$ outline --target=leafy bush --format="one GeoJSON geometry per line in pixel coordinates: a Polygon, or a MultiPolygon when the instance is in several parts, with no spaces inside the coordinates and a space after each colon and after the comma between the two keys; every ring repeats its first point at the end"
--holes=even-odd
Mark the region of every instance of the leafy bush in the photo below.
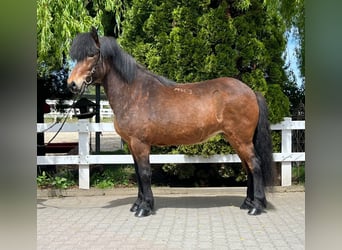
{"type": "Polygon", "coordinates": [[[281,152],[281,131],[271,131],[272,141],[273,149],[272,147],[273,152],[281,152]]]}
{"type": "Polygon", "coordinates": [[[305,165],[299,165],[301,166],[296,166],[292,167],[292,181],[295,183],[300,184],[304,184],[305,182],[305,165]]]}
{"type": "Polygon", "coordinates": [[[176,176],[181,180],[188,179],[193,176],[194,176],[195,168],[195,166],[191,164],[187,164],[184,166],[185,164],[164,164],[162,168],[164,172],[171,175],[176,176]]]}
{"type": "Polygon", "coordinates": [[[37,176],[37,183],[38,187],[43,188],[49,188],[66,189],[76,185],[74,178],[70,172],[71,171],[64,171],[54,175],[54,176],[43,171],[41,175],[37,176]]]}
{"type": "Polygon", "coordinates": [[[111,188],[117,186],[129,186],[133,184],[133,180],[134,168],[131,166],[110,166],[99,172],[96,172],[91,176],[90,181],[91,186],[95,186],[95,187],[104,189],[105,188],[111,188]]]}
{"type": "Polygon", "coordinates": [[[45,171],[43,171],[41,175],[37,176],[37,183],[38,187],[45,188],[49,186],[50,186],[51,180],[50,180],[51,178],[47,175],[45,171]]]}
{"type": "Polygon", "coordinates": [[[197,155],[201,155],[205,157],[210,157],[211,155],[220,154],[230,154],[234,153],[234,151],[232,147],[227,143],[221,134],[212,137],[207,141],[203,143],[199,144],[189,145],[181,145],[171,151],[171,153],[176,154],[197,155]]]}
{"type": "Polygon", "coordinates": [[[219,175],[224,178],[235,178],[235,181],[238,182],[242,182],[247,181],[247,177],[246,173],[242,167],[237,167],[236,164],[221,164],[218,171],[219,175]]]}
{"type": "Polygon", "coordinates": [[[64,177],[55,176],[52,180],[51,185],[59,189],[66,189],[70,187],[75,185],[75,182],[72,180],[68,179],[64,177]]]}

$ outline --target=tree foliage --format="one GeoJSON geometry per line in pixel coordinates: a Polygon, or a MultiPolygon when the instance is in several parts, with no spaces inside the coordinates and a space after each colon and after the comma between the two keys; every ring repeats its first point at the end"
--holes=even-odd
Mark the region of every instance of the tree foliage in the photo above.
{"type": "Polygon", "coordinates": [[[41,76],[46,74],[53,70],[63,67],[69,57],[69,49],[73,38],[80,32],[89,31],[91,26],[96,26],[102,34],[108,21],[112,21],[111,25],[114,34],[121,28],[120,24],[121,16],[124,10],[125,1],[117,0],[96,0],[92,1],[86,0],[37,0],[37,73],[41,76]]]}
{"type": "MultiPolygon", "coordinates": [[[[296,54],[299,62],[299,66],[302,78],[305,78],[305,9],[304,0],[284,0],[280,2],[280,12],[282,16],[285,20],[288,29],[294,28],[296,36],[299,42],[299,45],[296,50],[296,54]]],[[[271,1],[277,1],[273,0],[271,1]]]]}

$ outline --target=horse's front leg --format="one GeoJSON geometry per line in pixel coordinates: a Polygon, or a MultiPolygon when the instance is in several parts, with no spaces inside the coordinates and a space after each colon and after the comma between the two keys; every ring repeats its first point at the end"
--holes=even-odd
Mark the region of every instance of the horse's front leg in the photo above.
{"type": "Polygon", "coordinates": [[[153,212],[154,204],[154,200],[152,191],[151,186],[151,179],[152,173],[150,164],[149,159],[150,150],[150,146],[143,143],[137,140],[133,140],[130,146],[131,152],[135,161],[135,167],[139,188],[137,201],[132,205],[131,211],[135,211],[135,216],[140,217],[144,217],[149,215],[153,212]]]}
{"type": "Polygon", "coordinates": [[[143,195],[142,186],[139,173],[138,170],[138,165],[136,160],[133,155],[134,161],[134,163],[136,176],[138,187],[138,197],[136,201],[135,201],[130,209],[130,211],[136,213],[139,208],[140,204],[141,204],[143,199],[143,195]]]}
{"type": "Polygon", "coordinates": [[[147,160],[145,159],[139,162],[138,165],[138,170],[141,181],[142,193],[142,200],[135,214],[135,216],[140,217],[144,217],[149,215],[153,212],[154,206],[154,199],[151,187],[151,179],[152,173],[149,161],[149,156],[147,156],[147,160]]]}

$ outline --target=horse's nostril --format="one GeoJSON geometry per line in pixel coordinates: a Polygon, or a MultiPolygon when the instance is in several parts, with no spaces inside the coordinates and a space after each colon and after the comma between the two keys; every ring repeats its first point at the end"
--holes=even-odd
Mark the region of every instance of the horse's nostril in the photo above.
{"type": "Polygon", "coordinates": [[[77,83],[73,82],[70,84],[70,88],[75,89],[76,88],[76,84],[77,83]]]}
{"type": "Polygon", "coordinates": [[[69,84],[69,89],[73,92],[77,91],[77,89],[78,89],[76,84],[74,81],[69,84]]]}

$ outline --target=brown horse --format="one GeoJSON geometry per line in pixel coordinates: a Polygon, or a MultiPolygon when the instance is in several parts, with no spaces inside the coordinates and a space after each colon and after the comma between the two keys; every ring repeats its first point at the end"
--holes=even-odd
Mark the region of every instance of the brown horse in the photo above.
{"type": "Polygon", "coordinates": [[[256,93],[243,83],[236,79],[224,77],[196,83],[182,84],[177,84],[161,76],[155,75],[140,65],[129,55],[123,51],[112,37],[99,37],[94,27],[90,32],[78,34],[73,41],[70,53],[72,59],[78,61],[68,78],[68,86],[74,93],[83,91],[90,84],[102,84],[112,109],[115,115],[114,124],[116,131],[128,145],[134,160],[139,189],[137,199],[130,210],[138,217],[150,215],[154,208],[154,200],[151,188],[151,169],[149,159],[151,145],[174,145],[199,143],[218,133],[222,133],[239,156],[248,176],[247,191],[247,196],[240,209],[249,209],[248,214],[257,215],[261,213],[266,206],[265,186],[271,184],[272,178],[272,147],[266,102],[260,93],[256,93]]]}

